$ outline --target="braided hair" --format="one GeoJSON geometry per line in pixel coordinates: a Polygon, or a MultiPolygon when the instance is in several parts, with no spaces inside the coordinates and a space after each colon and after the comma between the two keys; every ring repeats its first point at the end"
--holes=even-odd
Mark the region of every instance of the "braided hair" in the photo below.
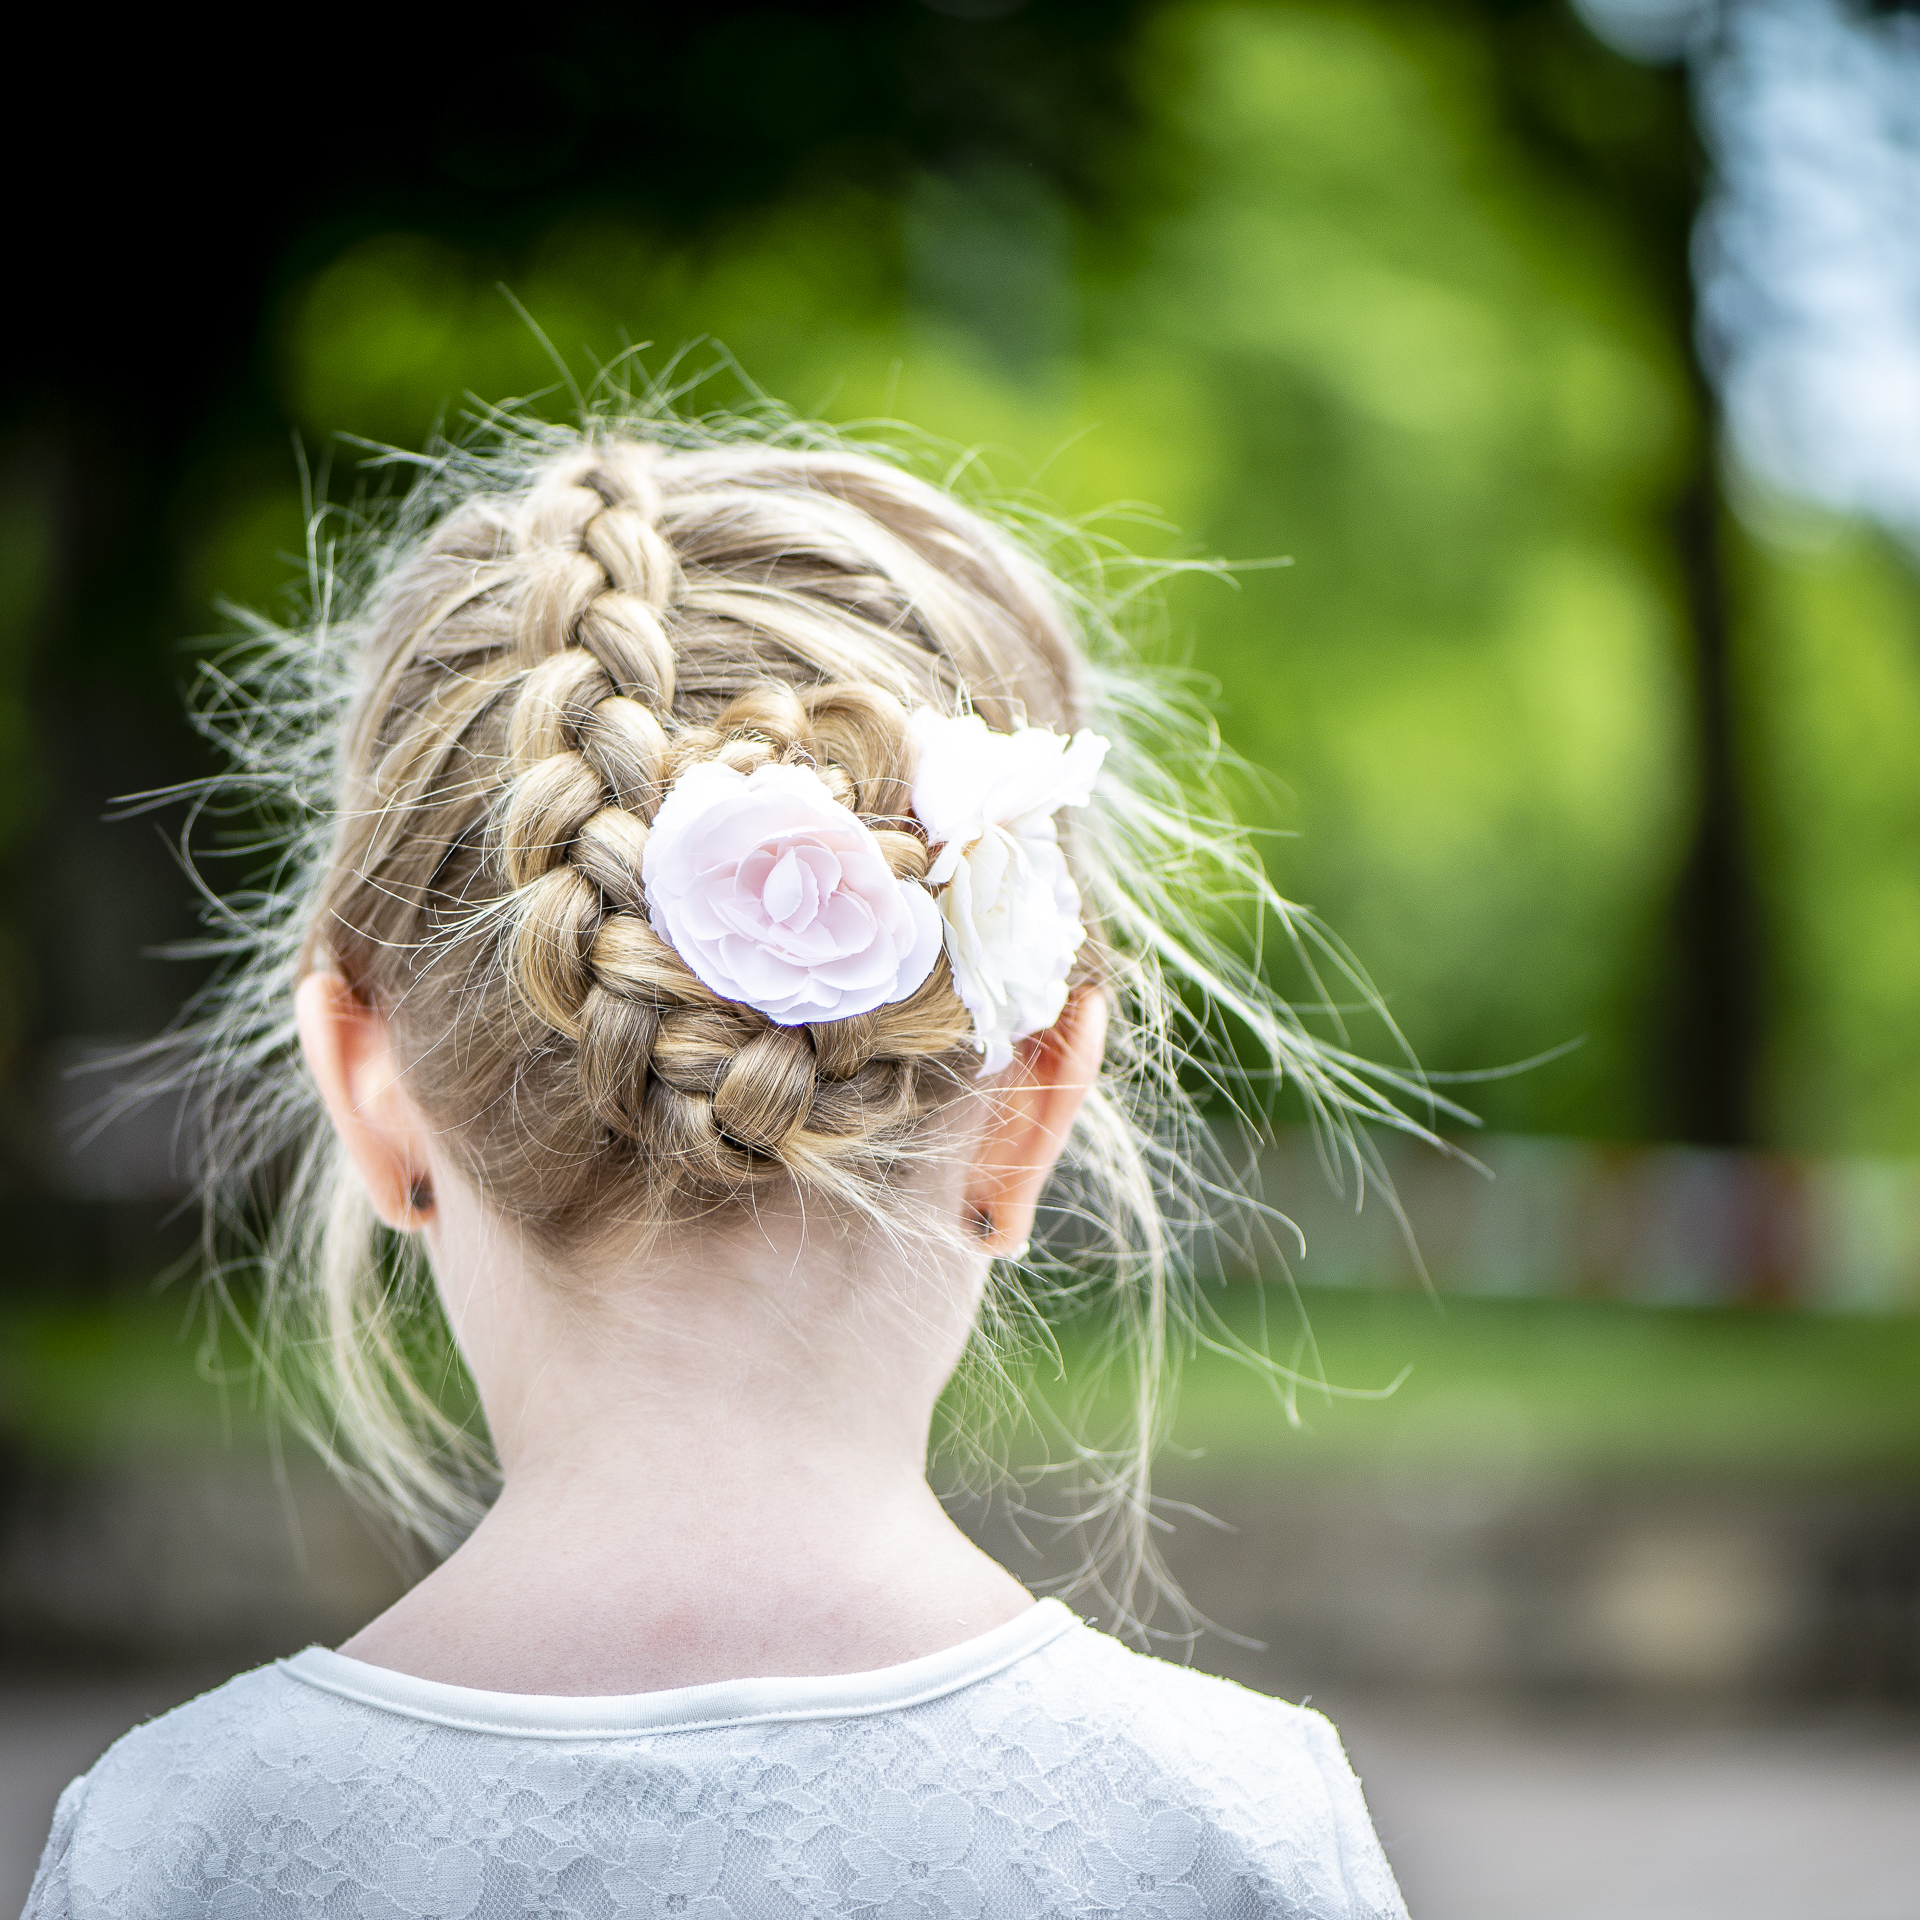
{"type": "Polygon", "coordinates": [[[1071,725],[1080,718],[1061,619],[1017,555],[906,476],[845,454],[742,461],[615,439],[552,461],[520,500],[474,500],[449,515],[386,582],[369,619],[371,679],[361,699],[335,848],[306,960],[333,966],[393,1023],[415,1094],[495,1203],[548,1240],[564,1240],[586,1219],[659,1219],[793,1179],[843,1199],[878,1190],[929,1110],[971,1078],[970,1020],[943,960],[908,999],[847,1018],[789,1027],[712,992],[649,923],[641,876],[650,823],[675,779],[703,760],[746,773],[772,762],[807,767],[873,831],[896,877],[924,878],[928,844],[910,809],[909,705],[973,698],[1071,725]],[[1004,660],[984,689],[963,672],[989,641],[1039,624],[1039,642],[1004,660]],[[959,561],[988,611],[945,622],[959,596],[923,592],[928,576],[959,561]]]}

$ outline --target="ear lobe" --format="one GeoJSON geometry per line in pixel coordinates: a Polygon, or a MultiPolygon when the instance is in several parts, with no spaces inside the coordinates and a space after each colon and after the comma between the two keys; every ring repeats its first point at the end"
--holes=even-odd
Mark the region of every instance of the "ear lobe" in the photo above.
{"type": "Polygon", "coordinates": [[[429,1152],[430,1129],[402,1084],[402,1074],[385,1021],[337,976],[315,972],[301,981],[295,996],[296,1023],[303,1053],[333,1125],[361,1177],[377,1214],[388,1225],[402,1231],[416,1230],[431,1211],[432,1170],[429,1152]]]}
{"type": "Polygon", "coordinates": [[[1072,997],[1052,1028],[1019,1044],[1012,1076],[995,1096],[995,1111],[978,1143],[962,1203],[984,1249],[997,1256],[1010,1255],[1029,1238],[1040,1195],[1066,1143],[1073,1122],[1099,1074],[1108,1020],[1108,1003],[1103,989],[1086,987],[1072,997]]]}

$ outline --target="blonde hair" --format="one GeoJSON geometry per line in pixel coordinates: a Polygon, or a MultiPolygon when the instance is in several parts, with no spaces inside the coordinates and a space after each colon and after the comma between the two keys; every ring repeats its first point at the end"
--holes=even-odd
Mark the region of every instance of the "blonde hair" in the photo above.
{"type": "Polygon", "coordinates": [[[765,416],[684,421],[664,407],[618,404],[566,429],[496,414],[470,441],[422,456],[412,482],[330,548],[315,516],[312,619],[291,630],[255,620],[234,658],[210,671],[198,714],[234,770],[200,797],[266,818],[266,882],[212,902],[225,973],[195,1014],[200,1077],[212,1090],[207,1214],[215,1234],[251,1229],[263,1290],[252,1333],[306,1435],[350,1485],[403,1527],[444,1548],[483,1512],[494,1474],[487,1444],[447,1378],[456,1361],[414,1242],[379,1225],[297,1062],[289,1024],[292,985],[315,966],[337,972],[391,1023],[414,1096],[490,1203],[550,1249],[725,1213],[774,1188],[907,1226],[901,1177],[980,1062],[944,960],[911,998],[846,1020],[787,1028],[709,991],[649,925],[639,872],[650,820],[676,775],[698,761],[806,764],[876,832],[896,875],[923,876],[928,848],[909,808],[908,710],[922,706],[1069,731],[1091,723],[1116,743],[1095,799],[1064,835],[1091,931],[1073,976],[1112,1001],[1107,1066],[1076,1127],[1053,1198],[1054,1242],[1021,1266],[1001,1262],[977,1346],[988,1365],[1044,1322],[1051,1302],[1101,1300],[1128,1385],[1128,1430],[1110,1447],[1078,1442],[1093,1577],[1123,1621],[1156,1574],[1144,1527],[1166,1379],[1193,1314],[1180,1247],[1217,1175],[1182,1076],[1233,1071],[1223,1020],[1252,1038],[1264,1072],[1287,1075],[1361,1180],[1376,1163],[1356,1118],[1409,1127],[1392,1102],[1413,1084],[1312,1035],[1258,971],[1259,925],[1272,914],[1305,952],[1319,937],[1267,884],[1255,851],[1206,798],[1213,742],[1129,657],[1091,575],[1071,586],[1035,557],[1037,522],[990,518],[871,446],[765,416]]]}

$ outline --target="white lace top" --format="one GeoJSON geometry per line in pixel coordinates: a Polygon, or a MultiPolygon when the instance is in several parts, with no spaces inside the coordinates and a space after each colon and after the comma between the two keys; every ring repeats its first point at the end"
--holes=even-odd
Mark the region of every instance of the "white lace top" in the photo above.
{"type": "Polygon", "coordinates": [[[422,1681],[317,1649],[247,1674],[126,1736],[62,1796],[24,1920],[173,1920],[480,1920],[534,1914],[594,1920],[797,1920],[802,1916],[959,1920],[1076,1915],[1372,1920],[1405,1912],[1335,1732],[1321,1716],[1129,1651],[1049,1601],[961,1647],[870,1674],[729,1682],[620,1698],[554,1698],[486,1692],[422,1681]]]}

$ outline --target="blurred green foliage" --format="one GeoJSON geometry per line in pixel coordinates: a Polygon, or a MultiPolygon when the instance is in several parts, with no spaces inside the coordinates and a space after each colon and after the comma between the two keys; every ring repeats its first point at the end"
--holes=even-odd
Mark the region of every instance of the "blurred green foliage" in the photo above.
{"type": "MultiPolygon", "coordinates": [[[[1777,1483],[1912,1481],[1920,1471],[1920,1320],[1428,1296],[1415,1292],[1308,1289],[1300,1297],[1242,1284],[1214,1297],[1225,1330],[1333,1389],[1297,1388],[1297,1428],[1265,1376],[1221,1352],[1202,1349],[1186,1361],[1165,1476],[1338,1472],[1389,1477],[1489,1475],[1521,1481],[1673,1475],[1777,1483]]],[[[0,1446],[43,1460],[155,1457],[226,1445],[262,1449],[273,1431],[232,1329],[215,1356],[182,1296],[105,1299],[87,1307],[13,1305],[0,1310],[0,1446]]],[[[1016,1462],[1035,1456],[1034,1433],[1017,1429],[1006,1443],[1016,1462]]],[[[1067,1342],[1069,1377],[1084,1378],[1083,1357],[1067,1342]]],[[[1044,1375],[1032,1387],[1040,1404],[1060,1388],[1044,1375]]]]}
{"type": "Polygon", "coordinates": [[[224,1349],[208,1341],[206,1316],[179,1291],[160,1298],[149,1291],[107,1297],[79,1306],[51,1299],[10,1302],[0,1313],[0,1443],[36,1458],[68,1461],[193,1453],[236,1443],[256,1447],[268,1445],[273,1428],[231,1328],[224,1349]]]}
{"type": "MultiPolygon", "coordinates": [[[[580,375],[642,340],[652,370],[685,341],[719,340],[762,389],[840,422],[893,418],[982,453],[994,476],[1076,515],[1143,500],[1183,531],[1178,550],[1293,563],[1175,592],[1172,644],[1216,683],[1226,740],[1260,772],[1259,824],[1298,835],[1272,844],[1274,878],[1352,940],[1430,1065],[1480,1068],[1587,1037],[1571,1060],[1489,1089],[1481,1104],[1498,1123],[1631,1134],[1650,1125],[1636,1046],[1687,816],[1683,668],[1660,523],[1695,431],[1679,352],[1624,237],[1592,196],[1542,170],[1507,122],[1484,34],[1468,16],[1379,6],[1163,8],[1134,51],[1146,124],[1133,164],[1142,210],[1122,225],[1072,206],[1032,170],[981,158],[877,194],[834,181],[686,239],[602,212],[568,217],[511,244],[465,245],[421,232],[370,233],[288,289],[269,332],[282,402],[314,446],[343,434],[414,446],[468,394],[566,409],[551,361],[499,285],[503,282],[580,375]]],[[[292,473],[274,501],[250,479],[208,529],[196,566],[205,584],[260,597],[269,528],[296,544],[292,473]]],[[[724,378],[695,391],[693,405],[728,396],[724,378]]]]}
{"type": "MultiPolygon", "coordinates": [[[[1429,1294],[1420,1291],[1239,1285],[1214,1295],[1204,1334],[1186,1350],[1170,1437],[1156,1473],[1162,1485],[1331,1474],[1419,1486],[1453,1479],[1513,1485],[1677,1479],[1708,1483],[1910,1485],[1920,1470],[1920,1405],[1911,1388],[1920,1360],[1920,1320],[1429,1294]],[[1282,1371],[1271,1372],[1243,1356],[1265,1353],[1282,1371]]],[[[1004,1450],[1018,1468],[1063,1458],[1059,1433],[1121,1433],[1125,1387],[1116,1377],[1085,1402],[1097,1356],[1069,1334],[1053,1360],[1037,1365],[1024,1391],[1037,1417],[1008,1419],[1004,1450]]]]}
{"type": "Polygon", "coordinates": [[[1776,509],[1743,547],[1738,586],[1749,784],[1757,799],[1757,828],[1771,942],[1775,1020],[1762,1089],[1767,1135],[1790,1148],[1865,1153],[1920,1150],[1920,597],[1911,556],[1866,531],[1784,514],[1776,509]]]}
{"type": "Polygon", "coordinates": [[[1303,1290],[1298,1309],[1281,1289],[1238,1288],[1220,1300],[1226,1327],[1334,1390],[1297,1389],[1298,1435],[1280,1438],[1275,1394],[1257,1373],[1217,1353],[1202,1353],[1187,1369],[1165,1473],[1177,1479],[1182,1448],[1209,1472],[1361,1470],[1410,1479],[1490,1474],[1524,1482],[1579,1476],[1749,1479],[1777,1484],[1835,1481],[1910,1483],[1920,1468],[1920,1404],[1911,1387],[1920,1369],[1920,1321],[1446,1296],[1444,1301],[1412,1291],[1303,1290]]]}
{"type": "MultiPolygon", "coordinates": [[[[696,408],[744,393],[713,342],[765,393],[841,423],[897,421],[978,453],[983,470],[1073,516],[1142,501],[1101,524],[1155,552],[1248,562],[1232,578],[1179,577],[1153,651],[1208,678],[1277,882],[1350,940],[1428,1066],[1479,1070],[1579,1041],[1566,1057],[1472,1093],[1493,1125],[1632,1138],[1674,1131],[1673,904],[1701,801],[1690,644],[1673,509],[1712,458],[1686,335],[1687,138],[1681,85],[1607,53],[1556,0],[1040,0],[979,25],[909,7],[794,4],[636,22],[610,13],[562,25],[511,80],[461,54],[387,145],[352,139],[252,245],[217,380],[151,410],[180,412],[144,538],[33,588],[46,513],[32,486],[86,439],[10,442],[26,487],[0,487],[0,561],[25,642],[0,635],[0,841],[12,837],[45,951],[18,963],[8,1017],[55,1032],[142,1027],[165,991],[134,987],[96,902],[137,898],[136,868],[165,875],[150,840],[86,827],[103,793],[194,767],[158,712],[185,663],[160,637],[209,620],[216,595],[272,607],[302,550],[301,495],[288,428],[348,494],[359,440],[413,447],[479,400],[571,406],[537,324],[576,379],[638,347],[636,369],[720,370],[689,394],[696,408]],[[135,750],[100,732],[116,698],[135,750]],[[163,552],[175,575],[133,606],[163,552]],[[27,778],[36,752],[66,773],[27,778]]],[[[1762,1144],[1920,1152],[1920,882],[1914,877],[1920,606],[1908,560],[1844,528],[1813,536],[1777,515],[1724,533],[1732,570],[1738,771],[1766,920],[1762,1144]]],[[[354,96],[390,118],[414,71],[400,52],[354,96]]],[[[180,234],[204,268],[243,237],[235,224],[180,234]]]]}

